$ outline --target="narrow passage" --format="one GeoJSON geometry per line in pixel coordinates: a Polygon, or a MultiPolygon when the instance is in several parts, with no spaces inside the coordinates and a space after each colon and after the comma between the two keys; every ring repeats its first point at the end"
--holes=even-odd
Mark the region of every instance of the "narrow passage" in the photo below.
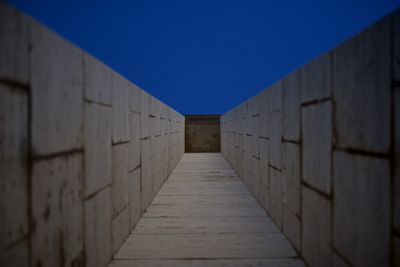
{"type": "Polygon", "coordinates": [[[142,266],[261,266],[305,266],[303,262],[297,257],[297,253],[254,198],[228,163],[220,153],[191,153],[184,156],[163,186],[135,228],[115,256],[110,266],[115,267],[142,266]]]}

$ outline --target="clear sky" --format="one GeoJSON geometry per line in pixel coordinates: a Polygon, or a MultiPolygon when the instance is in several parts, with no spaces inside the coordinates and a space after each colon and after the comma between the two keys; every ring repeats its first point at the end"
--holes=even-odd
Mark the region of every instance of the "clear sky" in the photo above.
{"type": "Polygon", "coordinates": [[[400,0],[157,0],[114,0],[110,1],[68,0],[9,0],[15,6],[36,18],[78,46],[84,49],[139,86],[183,114],[196,114],[223,113],[267,87],[320,54],[329,50],[379,19],[400,5],[400,0]]]}

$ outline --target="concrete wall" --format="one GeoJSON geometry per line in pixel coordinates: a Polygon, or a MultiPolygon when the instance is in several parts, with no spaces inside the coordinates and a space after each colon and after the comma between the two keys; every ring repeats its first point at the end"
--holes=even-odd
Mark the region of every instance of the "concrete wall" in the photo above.
{"type": "Polygon", "coordinates": [[[0,266],[106,266],[143,213],[184,152],[184,117],[125,79],[92,57],[61,38],[50,30],[0,1],[0,266]]]}
{"type": "Polygon", "coordinates": [[[220,115],[185,115],[185,152],[220,152],[221,147],[220,142],[220,115]]]}
{"type": "Polygon", "coordinates": [[[221,117],[222,152],[264,208],[310,266],[400,266],[400,242],[400,12],[397,11],[341,45],[297,70],[267,89],[226,113],[221,117]]]}

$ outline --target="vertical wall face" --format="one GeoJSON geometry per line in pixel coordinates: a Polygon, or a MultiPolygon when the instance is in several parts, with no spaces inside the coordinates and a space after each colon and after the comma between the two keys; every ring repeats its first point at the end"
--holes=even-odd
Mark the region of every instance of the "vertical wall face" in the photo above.
{"type": "Polygon", "coordinates": [[[1,2],[0,7],[0,223],[0,266],[106,266],[145,210],[184,152],[184,117],[126,80],[92,57],[75,47],[41,25],[1,2]]]}
{"type": "Polygon", "coordinates": [[[185,152],[221,152],[220,135],[220,115],[185,115],[185,152]]]}
{"type": "Polygon", "coordinates": [[[310,266],[386,266],[399,264],[400,202],[399,125],[400,83],[400,12],[398,11],[340,46],[296,71],[274,85],[223,115],[221,119],[222,152],[275,222],[310,266]]]}

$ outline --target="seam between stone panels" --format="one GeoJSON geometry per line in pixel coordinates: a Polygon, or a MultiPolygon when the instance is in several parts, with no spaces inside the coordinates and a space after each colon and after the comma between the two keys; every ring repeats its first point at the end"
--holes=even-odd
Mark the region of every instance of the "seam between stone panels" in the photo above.
{"type": "Polygon", "coordinates": [[[299,219],[299,222],[301,220],[300,216],[295,212],[287,205],[282,201],[282,205],[287,209],[298,219],[299,219]]]}
{"type": "Polygon", "coordinates": [[[282,136],[281,142],[284,143],[288,143],[295,144],[299,145],[300,143],[300,141],[286,139],[285,140],[282,136]]]}
{"type": "Polygon", "coordinates": [[[277,167],[273,165],[269,162],[268,165],[269,167],[275,170],[282,172],[282,170],[277,167]]]}
{"type": "MultiPolygon", "coordinates": [[[[81,133],[83,136],[83,140],[84,146],[85,148],[85,142],[86,142],[85,138],[86,124],[85,116],[86,116],[85,104],[86,86],[86,78],[85,80],[86,74],[85,67],[86,63],[85,58],[85,56],[82,52],[82,92],[83,96],[82,107],[81,118],[82,126],[81,133]]],[[[82,245],[83,261],[86,262],[86,226],[85,206],[84,197],[84,193],[81,200],[82,202],[82,233],[83,231],[82,245]]],[[[82,191],[86,192],[86,187],[85,183],[86,177],[86,164],[85,149],[84,149],[82,158],[81,162],[82,166],[82,179],[81,183],[82,187],[82,191]]]]}
{"type": "Polygon", "coordinates": [[[93,198],[99,193],[107,188],[112,186],[112,183],[111,183],[109,184],[108,184],[105,186],[89,194],[89,195],[82,198],[84,200],[82,201],[87,201],[92,199],[93,198]]]}
{"type": "MultiPolygon", "coordinates": [[[[92,104],[94,104],[102,106],[111,108],[112,106],[111,104],[107,104],[97,101],[89,99],[85,97],[83,98],[84,102],[86,102],[92,104]]],[[[84,83],[84,89],[86,85],[84,83]]]]}
{"type": "MultiPolygon", "coordinates": [[[[28,90],[27,113],[27,132],[28,144],[27,153],[28,167],[27,187],[28,205],[27,209],[28,223],[28,262],[28,266],[32,265],[33,258],[32,245],[32,234],[35,228],[34,224],[33,215],[33,188],[32,184],[33,176],[33,136],[32,132],[33,118],[33,104],[32,89],[31,84],[29,86],[28,90]]],[[[32,39],[32,32],[31,23],[29,23],[28,30],[28,36],[29,41],[28,48],[29,84],[32,80],[32,72],[31,70],[32,66],[32,62],[31,58],[33,46],[32,39]]]]}
{"type": "Polygon", "coordinates": [[[394,222],[395,192],[395,182],[396,166],[395,162],[396,158],[395,141],[396,141],[395,136],[395,128],[396,124],[395,119],[395,92],[394,69],[394,58],[395,60],[394,45],[393,46],[395,30],[394,32],[394,15],[391,15],[389,21],[390,29],[389,38],[389,42],[390,50],[389,48],[390,72],[390,78],[389,78],[392,83],[390,90],[390,148],[389,152],[390,180],[390,211],[389,213],[391,234],[389,240],[389,264],[393,267],[395,263],[395,243],[394,234],[395,226],[394,222]]]}
{"type": "Polygon", "coordinates": [[[128,171],[130,172],[128,173],[131,173],[135,171],[141,167],[141,164],[138,165],[132,169],[128,171]]]}
{"type": "Polygon", "coordinates": [[[244,260],[248,259],[257,260],[263,260],[263,259],[267,260],[276,259],[276,260],[283,259],[298,259],[300,260],[301,258],[297,256],[293,256],[291,257],[240,257],[233,257],[229,258],[229,257],[222,258],[218,257],[212,258],[198,258],[194,257],[180,258],[156,258],[158,259],[142,257],[144,258],[129,258],[115,259],[116,262],[127,262],[132,261],[132,262],[145,260],[166,261],[178,261],[199,260],[203,260],[207,261],[212,260],[244,260]]]}
{"type": "Polygon", "coordinates": [[[30,238],[30,234],[29,232],[21,236],[15,240],[12,241],[5,246],[0,250],[0,254],[2,254],[13,248],[18,245],[22,242],[29,239],[30,238]]]}
{"type": "MultiPolygon", "coordinates": [[[[299,202],[300,200],[299,207],[300,229],[300,236],[299,253],[302,258],[303,230],[303,221],[302,217],[303,211],[303,204],[302,206],[303,200],[302,188],[303,174],[303,132],[302,115],[303,111],[301,107],[302,89],[302,81],[303,69],[302,67],[299,71],[299,104],[299,158],[299,202]]],[[[308,265],[304,259],[303,258],[303,262],[308,265]]]]}
{"type": "Polygon", "coordinates": [[[301,185],[302,185],[307,188],[318,194],[329,201],[333,200],[332,199],[332,196],[315,187],[311,186],[311,185],[304,181],[302,181],[301,185]]]}
{"type": "Polygon", "coordinates": [[[27,84],[17,81],[5,78],[0,78],[0,84],[8,86],[10,89],[11,90],[29,90],[30,88],[29,84],[27,84]]]}
{"type": "Polygon", "coordinates": [[[301,107],[304,107],[312,105],[320,104],[331,100],[333,98],[331,97],[326,97],[324,98],[323,98],[307,101],[300,104],[301,107]]]}
{"type": "MultiPolygon", "coordinates": [[[[330,244],[332,252],[334,248],[333,241],[334,243],[334,228],[335,206],[334,175],[334,147],[336,143],[337,139],[337,133],[335,125],[336,111],[336,103],[332,96],[331,107],[331,115],[330,113],[331,119],[331,142],[330,147],[331,145],[330,158],[330,169],[329,173],[331,177],[330,178],[330,193],[332,198],[330,201],[330,210],[331,208],[330,215],[331,213],[330,222],[330,244]]],[[[330,62],[330,77],[331,75],[330,84],[330,95],[333,96],[334,84],[334,61],[333,52],[329,52],[330,62]]],[[[331,260],[332,262],[332,257],[331,260]]]]}
{"type": "Polygon", "coordinates": [[[128,203],[121,208],[115,215],[116,216],[112,216],[112,220],[114,220],[124,211],[129,207],[129,200],[128,203]]]}
{"type": "Polygon", "coordinates": [[[51,159],[54,158],[58,157],[67,156],[65,157],[72,155],[81,153],[85,152],[84,151],[83,147],[78,149],[73,149],[60,152],[57,152],[44,155],[40,155],[32,156],[32,160],[36,162],[38,161],[51,159]]]}
{"type": "Polygon", "coordinates": [[[342,260],[351,267],[355,266],[341,254],[333,245],[332,243],[332,252],[333,252],[342,260]]]}
{"type": "Polygon", "coordinates": [[[112,146],[115,146],[127,144],[130,142],[128,141],[119,141],[117,142],[112,142],[112,146]]]}
{"type": "Polygon", "coordinates": [[[357,149],[351,148],[349,148],[333,147],[331,152],[336,151],[345,152],[349,154],[359,155],[361,156],[377,158],[385,159],[390,160],[391,158],[391,157],[390,153],[386,154],[387,153],[374,152],[357,149]]]}

